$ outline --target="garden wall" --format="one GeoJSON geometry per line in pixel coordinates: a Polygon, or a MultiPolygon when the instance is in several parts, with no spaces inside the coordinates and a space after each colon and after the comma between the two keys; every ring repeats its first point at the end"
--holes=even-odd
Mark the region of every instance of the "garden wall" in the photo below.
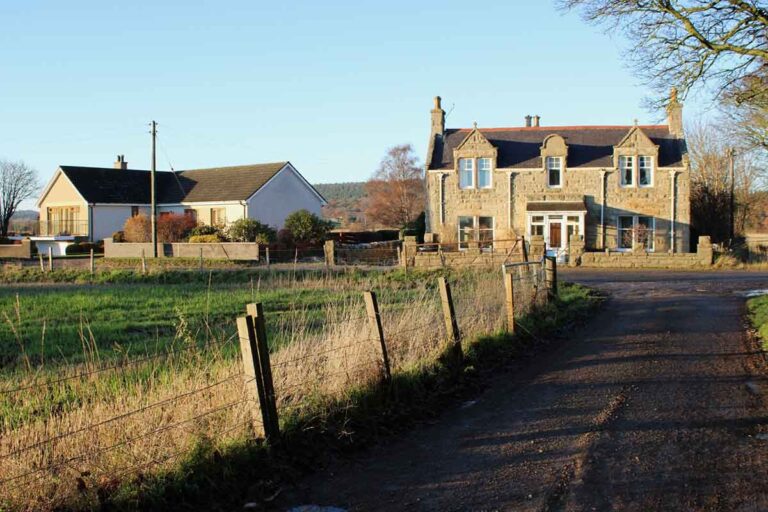
{"type": "Polygon", "coordinates": [[[705,268],[711,266],[713,262],[713,252],[710,237],[699,237],[697,253],[648,253],[643,251],[633,252],[586,252],[581,255],[581,267],[610,268],[653,268],[676,269],[705,268]]]}
{"type": "Polygon", "coordinates": [[[31,259],[31,243],[29,239],[23,239],[20,244],[0,244],[0,259],[31,259]]]}
{"type": "MultiPolygon", "coordinates": [[[[230,243],[157,243],[158,257],[176,257],[199,258],[202,250],[203,259],[218,259],[252,261],[259,261],[259,243],[248,243],[232,242],[230,243]]],[[[152,243],[117,243],[109,239],[105,239],[104,248],[104,254],[106,258],[140,258],[143,254],[147,257],[152,257],[152,243]]]]}

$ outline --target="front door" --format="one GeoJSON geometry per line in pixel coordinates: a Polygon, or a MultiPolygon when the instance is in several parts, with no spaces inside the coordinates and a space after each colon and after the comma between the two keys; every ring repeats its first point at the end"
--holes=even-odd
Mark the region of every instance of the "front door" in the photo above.
{"type": "Polygon", "coordinates": [[[549,226],[549,245],[551,249],[558,249],[562,248],[562,223],[558,222],[551,222],[549,226]]]}

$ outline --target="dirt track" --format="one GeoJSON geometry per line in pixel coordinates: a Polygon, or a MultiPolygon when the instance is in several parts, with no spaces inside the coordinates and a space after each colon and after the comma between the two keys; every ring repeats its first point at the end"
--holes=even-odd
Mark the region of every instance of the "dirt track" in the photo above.
{"type": "Polygon", "coordinates": [[[401,440],[369,450],[353,460],[337,462],[285,494],[284,506],[315,504],[358,510],[602,510],[718,510],[737,511],[768,510],[768,441],[754,437],[768,430],[768,385],[762,357],[744,337],[743,300],[732,291],[768,287],[768,273],[614,273],[581,271],[565,273],[565,278],[600,288],[612,296],[594,320],[556,350],[528,363],[525,369],[498,379],[474,402],[445,414],[436,424],[417,430],[401,440]]]}

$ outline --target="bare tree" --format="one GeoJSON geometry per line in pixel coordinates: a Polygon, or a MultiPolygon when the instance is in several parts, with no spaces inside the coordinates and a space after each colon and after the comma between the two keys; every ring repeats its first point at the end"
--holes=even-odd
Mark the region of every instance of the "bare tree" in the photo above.
{"type": "MultiPolygon", "coordinates": [[[[621,29],[635,45],[629,54],[638,75],[661,93],[673,86],[678,87],[684,98],[694,86],[707,86],[714,89],[717,97],[722,98],[725,92],[730,92],[742,103],[754,103],[766,100],[765,83],[768,61],[768,11],[763,0],[558,0],[563,9],[578,9],[587,21],[598,24],[608,24],[610,29],[621,29]]],[[[667,98],[656,101],[657,107],[667,98]]]]}
{"type": "Polygon", "coordinates": [[[369,221],[378,223],[385,226],[401,228],[414,221],[424,209],[425,198],[422,180],[421,167],[410,143],[390,148],[381,162],[380,167],[366,184],[367,197],[366,202],[366,216],[369,221]]]}
{"type": "Polygon", "coordinates": [[[693,225],[702,234],[711,235],[715,241],[726,241],[729,236],[730,190],[731,185],[729,149],[735,148],[734,165],[735,227],[737,233],[743,233],[748,227],[756,222],[755,216],[760,214],[760,202],[756,200],[768,184],[768,174],[763,153],[750,147],[739,135],[739,130],[725,119],[717,124],[691,123],[686,127],[687,141],[691,172],[691,213],[693,225]]]}
{"type": "Polygon", "coordinates": [[[22,201],[32,198],[39,189],[37,171],[21,161],[10,161],[0,160],[0,237],[7,237],[9,229],[10,221],[22,201]]]}

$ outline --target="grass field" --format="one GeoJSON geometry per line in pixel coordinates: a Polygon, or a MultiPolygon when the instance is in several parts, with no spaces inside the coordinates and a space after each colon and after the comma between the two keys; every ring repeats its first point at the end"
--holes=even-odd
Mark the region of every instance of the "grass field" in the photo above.
{"type": "MultiPolygon", "coordinates": [[[[7,368],[23,365],[36,367],[45,364],[81,362],[92,357],[107,358],[129,354],[135,356],[158,352],[180,338],[202,339],[234,332],[236,317],[243,314],[246,303],[261,302],[272,318],[286,321],[297,312],[321,322],[323,309],[330,303],[361,303],[361,290],[381,276],[377,274],[343,273],[329,278],[318,272],[302,273],[296,280],[292,273],[242,272],[217,272],[208,274],[190,273],[164,278],[157,274],[145,279],[138,275],[133,283],[119,274],[113,276],[115,283],[95,284],[71,284],[10,284],[0,288],[0,366],[7,368]]],[[[385,300],[403,301],[413,292],[412,280],[399,287],[387,287],[385,300]]],[[[275,331],[270,340],[275,348],[285,341],[275,331]]]]}
{"type": "MultiPolygon", "coordinates": [[[[212,485],[210,472],[238,470],[259,479],[254,453],[261,453],[254,439],[261,434],[251,421],[254,405],[243,379],[235,322],[249,302],[264,303],[280,421],[286,436],[329,435],[349,443],[361,429],[375,428],[377,413],[399,424],[398,416],[416,413],[454,386],[455,373],[442,371],[447,341],[435,278],[445,272],[276,272],[235,270],[215,272],[158,272],[143,276],[114,273],[99,275],[89,285],[87,275],[48,276],[50,281],[63,280],[72,284],[11,284],[0,289],[0,335],[3,359],[0,371],[0,511],[6,507],[32,510],[114,508],[132,510],[154,494],[160,510],[174,503],[169,489],[181,484],[183,499],[200,499],[212,485]],[[375,341],[364,309],[362,291],[377,290],[392,370],[394,395],[381,390],[380,347],[375,341]],[[189,464],[200,465],[194,472],[204,480],[189,482],[189,464]]],[[[520,340],[504,335],[504,293],[500,273],[495,270],[449,273],[469,375],[517,350],[520,340]]],[[[534,337],[586,314],[595,302],[583,287],[562,285],[559,300],[518,321],[521,331],[534,337]]],[[[517,306],[547,295],[521,281],[515,288],[517,306]]],[[[216,492],[227,486],[218,481],[216,492]]]]}

